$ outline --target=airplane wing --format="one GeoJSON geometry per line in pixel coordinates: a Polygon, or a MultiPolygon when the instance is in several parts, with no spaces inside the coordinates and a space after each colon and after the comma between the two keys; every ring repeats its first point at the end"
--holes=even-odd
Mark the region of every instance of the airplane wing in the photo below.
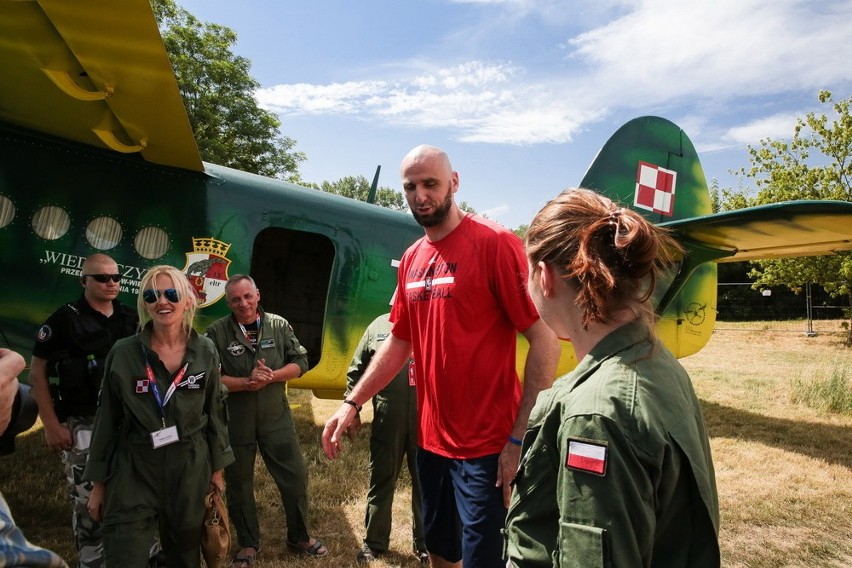
{"type": "Polygon", "coordinates": [[[199,171],[204,170],[177,83],[148,0],[121,0],[120,9],[116,9],[116,0],[31,0],[27,1],[0,1],[0,120],[42,133],[124,153],[138,152],[149,162],[199,171]]]}
{"type": "Polygon", "coordinates": [[[852,203],[840,201],[808,201],[802,200],[765,205],[659,224],[677,233],[686,245],[693,244],[712,250],[711,256],[715,256],[718,262],[731,262],[799,256],[823,255],[852,250],[852,203]]]}

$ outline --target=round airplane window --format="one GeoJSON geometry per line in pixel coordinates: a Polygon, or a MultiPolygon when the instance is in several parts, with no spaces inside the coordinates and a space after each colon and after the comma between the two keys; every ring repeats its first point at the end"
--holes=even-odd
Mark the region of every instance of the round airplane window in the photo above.
{"type": "Polygon", "coordinates": [[[113,248],[120,242],[122,235],[122,229],[120,223],[115,219],[110,217],[102,216],[94,219],[89,223],[86,229],[86,239],[92,247],[102,250],[108,250],[113,248]]]}
{"type": "Polygon", "coordinates": [[[38,236],[47,240],[55,240],[60,238],[66,234],[70,227],[70,218],[67,212],[60,207],[54,206],[46,206],[37,210],[33,216],[32,221],[32,228],[38,236]]]}
{"type": "Polygon", "coordinates": [[[134,239],[134,246],[137,252],[144,258],[151,260],[162,257],[167,251],[170,243],[168,234],[162,229],[158,227],[149,227],[144,228],[137,233],[134,239]]]}
{"type": "Polygon", "coordinates": [[[10,224],[15,217],[16,209],[14,205],[10,199],[0,194],[0,228],[4,228],[10,224]]]}

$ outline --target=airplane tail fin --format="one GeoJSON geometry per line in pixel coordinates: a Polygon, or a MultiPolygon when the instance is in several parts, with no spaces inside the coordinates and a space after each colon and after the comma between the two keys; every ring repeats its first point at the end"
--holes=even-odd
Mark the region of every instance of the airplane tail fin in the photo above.
{"type": "Polygon", "coordinates": [[[679,358],[694,353],[704,345],[712,332],[716,314],[717,278],[717,263],[811,255],[832,254],[852,249],[852,204],[838,201],[797,201],[771,204],[713,214],[708,187],[695,149],[688,137],[677,125],[663,118],[649,116],[630,120],[604,144],[580,184],[634,209],[650,221],[671,230],[685,248],[686,254],[676,271],[659,280],[653,297],[660,320],[658,330],[666,343],[679,358]]]}
{"type": "MultiPolygon", "coordinates": [[[[583,178],[581,186],[598,192],[633,209],[655,224],[703,216],[713,212],[705,176],[693,144],[679,126],[661,117],[647,116],[631,120],[616,131],[599,152],[583,178]]],[[[668,275],[659,281],[654,296],[660,321],[658,331],[665,342],[679,358],[694,353],[706,344],[715,325],[717,285],[717,266],[695,247],[689,249],[678,273],[668,275]]]]}
{"type": "Polygon", "coordinates": [[[682,129],[670,121],[659,117],[647,116],[631,120],[616,131],[604,145],[587,171],[581,183],[583,187],[595,190],[634,209],[655,224],[710,214],[712,209],[707,183],[694,146],[682,129]]]}

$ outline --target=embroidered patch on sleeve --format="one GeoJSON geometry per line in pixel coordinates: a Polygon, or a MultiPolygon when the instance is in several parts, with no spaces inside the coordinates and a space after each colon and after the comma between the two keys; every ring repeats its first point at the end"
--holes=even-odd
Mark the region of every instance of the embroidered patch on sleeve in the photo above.
{"type": "Polygon", "coordinates": [[[576,438],[569,438],[565,466],[574,470],[583,471],[603,476],[606,471],[608,455],[608,450],[607,443],[602,441],[589,440],[576,438]]]}
{"type": "Polygon", "coordinates": [[[50,326],[45,324],[38,330],[36,338],[40,342],[44,342],[50,339],[52,335],[52,330],[50,326]]]}

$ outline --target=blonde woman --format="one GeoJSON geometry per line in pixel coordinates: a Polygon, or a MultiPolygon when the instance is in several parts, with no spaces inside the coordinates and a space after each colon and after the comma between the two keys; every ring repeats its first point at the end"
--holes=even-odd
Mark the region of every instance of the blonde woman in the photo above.
{"type": "Polygon", "coordinates": [[[197,334],[191,326],[197,309],[197,299],[184,274],[171,266],[153,266],[142,278],[137,302],[141,333],[117,342],[108,355],[85,476],[95,483],[88,506],[93,518],[104,522],[104,543],[107,566],[146,567],[151,537],[158,535],[170,568],[196,568],[200,566],[199,549],[204,511],[204,496],[213,488],[224,489],[223,468],[234,460],[228,440],[218,356],[211,341],[197,334]]]}

